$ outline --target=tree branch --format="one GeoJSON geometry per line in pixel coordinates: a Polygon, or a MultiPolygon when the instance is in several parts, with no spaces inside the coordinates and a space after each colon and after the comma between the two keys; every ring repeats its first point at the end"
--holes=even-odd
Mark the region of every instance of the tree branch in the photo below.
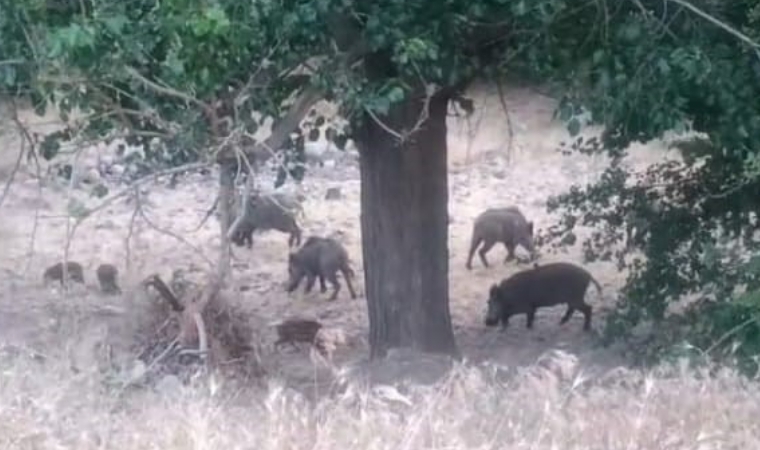
{"type": "Polygon", "coordinates": [[[744,34],[732,27],[698,8],[685,0],[668,0],[688,9],[699,16],[717,26],[723,29],[727,32],[756,49],[760,49],[760,44],[759,44],[744,34]]]}
{"type": "MultiPolygon", "coordinates": [[[[251,150],[245,152],[248,158],[262,162],[270,158],[274,154],[266,149],[279,149],[293,130],[297,128],[310,109],[324,96],[317,88],[309,85],[299,96],[285,115],[273,125],[271,135],[263,142],[259,143],[251,150]]],[[[356,61],[366,55],[369,50],[368,45],[361,39],[357,38],[353,40],[354,44],[351,49],[342,55],[340,65],[349,67],[356,61]]],[[[228,149],[217,154],[217,163],[222,164],[232,164],[235,157],[228,149]]]]}
{"type": "MultiPolygon", "coordinates": [[[[246,151],[245,154],[248,158],[260,161],[264,161],[270,157],[271,153],[266,151],[267,148],[279,149],[285,141],[289,135],[300,123],[309,111],[322,97],[321,93],[315,87],[307,87],[296,100],[283,118],[273,125],[271,135],[263,142],[257,144],[253,150],[246,151]]],[[[237,159],[234,153],[229,149],[225,149],[217,154],[217,162],[222,165],[229,164],[233,164],[237,159]]]]}
{"type": "Polygon", "coordinates": [[[198,106],[203,110],[210,122],[211,127],[215,136],[219,137],[219,121],[216,112],[213,107],[205,103],[190,95],[167,86],[162,86],[146,78],[135,69],[131,67],[127,67],[126,70],[127,75],[137,80],[156,92],[162,94],[185,100],[198,106]]]}

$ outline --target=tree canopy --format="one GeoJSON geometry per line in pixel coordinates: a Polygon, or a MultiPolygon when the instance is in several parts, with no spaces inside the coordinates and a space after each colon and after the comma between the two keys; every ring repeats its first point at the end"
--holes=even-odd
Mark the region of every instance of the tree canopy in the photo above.
{"type": "MultiPolygon", "coordinates": [[[[150,156],[169,165],[201,159],[223,162],[234,158],[223,143],[232,138],[252,156],[268,156],[267,144],[277,151],[317,99],[335,100],[350,123],[348,135],[366,120],[382,121],[394,107],[414,96],[451,88],[457,92],[475,78],[499,79],[506,74],[549,85],[561,100],[557,113],[575,137],[584,125],[580,117],[585,110],[605,130],[598,139],[574,141],[572,151],[606,153],[614,158],[598,184],[577,186],[548,205],[563,214],[563,220],[549,231],[549,242],[570,242],[575,225],[594,226],[594,237],[583,243],[588,259],[616,259],[631,270],[621,305],[607,327],[609,337],[623,336],[642,320],[664,321],[668,304],[686,294],[700,293],[705,299],[676,333],[704,347],[729,333],[722,343],[738,338],[747,357],[760,347],[757,245],[759,174],[757,155],[760,127],[760,1],[677,0],[616,2],[545,0],[352,0],[283,1],[183,0],[148,1],[0,0],[0,86],[6,94],[30,97],[39,111],[53,103],[65,116],[76,108],[86,112],[86,119],[47,139],[41,149],[46,158],[55,155],[58,141],[80,136],[99,138],[126,136],[130,142],[150,145],[150,156]],[[684,162],[662,162],[637,178],[620,165],[630,143],[656,139],[671,130],[699,132],[705,137],[680,144],[684,162]],[[646,219],[649,232],[622,251],[618,249],[625,223],[635,217],[646,219]],[[272,136],[263,146],[249,139],[268,117],[275,120],[272,136]]],[[[411,129],[393,130],[401,140],[411,129]]]]}

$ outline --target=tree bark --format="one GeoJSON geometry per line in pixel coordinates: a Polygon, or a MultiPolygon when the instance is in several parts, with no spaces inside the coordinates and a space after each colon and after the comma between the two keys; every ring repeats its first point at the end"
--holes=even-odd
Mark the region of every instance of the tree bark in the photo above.
{"type": "MultiPolygon", "coordinates": [[[[356,131],[355,138],[360,154],[361,186],[361,222],[366,295],[369,317],[371,359],[384,357],[389,349],[406,347],[425,352],[459,356],[451,324],[448,290],[448,207],[446,117],[449,94],[441,93],[431,99],[429,106],[429,118],[409,139],[402,143],[373,118],[366,116],[356,131]]],[[[424,105],[424,98],[410,98],[393,108],[381,121],[394,131],[411,130],[418,121],[424,105]]]]}

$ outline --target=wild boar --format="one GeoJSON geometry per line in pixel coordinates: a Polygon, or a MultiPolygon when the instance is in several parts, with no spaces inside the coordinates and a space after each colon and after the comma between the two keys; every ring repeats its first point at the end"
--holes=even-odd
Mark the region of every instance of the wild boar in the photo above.
{"type": "Polygon", "coordinates": [[[566,323],[577,309],[584,314],[584,330],[589,331],[591,324],[592,308],[584,299],[589,283],[593,282],[601,297],[602,293],[601,285],[583,268],[569,263],[559,262],[537,266],[517,273],[491,286],[487,303],[488,307],[484,325],[491,327],[501,322],[503,330],[507,327],[509,318],[513,315],[527,313],[527,328],[532,328],[537,309],[565,303],[569,306],[560,321],[560,325],[566,323]]]}
{"type": "Polygon", "coordinates": [[[321,293],[326,292],[325,278],[329,279],[335,291],[329,299],[336,300],[340,287],[337,277],[338,270],[342,273],[351,295],[351,299],[356,299],[356,294],[352,285],[351,280],[355,275],[349,264],[347,252],[339,242],[330,238],[311,236],[298,251],[289,255],[289,261],[288,265],[289,277],[287,292],[292,292],[297,288],[303,278],[307,278],[305,292],[310,292],[317,278],[319,278],[321,293]]]}
{"type": "Polygon", "coordinates": [[[509,253],[503,263],[515,258],[514,249],[519,245],[529,251],[531,255],[531,259],[535,259],[536,255],[533,239],[533,222],[527,221],[521,212],[516,206],[501,208],[490,208],[481,213],[475,220],[466,267],[468,271],[472,269],[472,259],[478,247],[483,244],[479,252],[479,256],[484,266],[489,266],[486,256],[487,252],[498,242],[503,243],[509,253]]]}
{"type": "Polygon", "coordinates": [[[296,212],[300,207],[300,203],[283,194],[274,194],[249,197],[249,207],[246,214],[236,231],[231,240],[235,245],[240,246],[246,245],[249,250],[252,246],[252,235],[257,230],[275,229],[290,234],[288,243],[290,247],[300,245],[302,232],[295,219],[296,212]]]}
{"type": "Polygon", "coordinates": [[[118,274],[118,270],[113,264],[100,264],[96,270],[96,275],[102,292],[106,294],[118,294],[122,292],[117,282],[118,274]]]}

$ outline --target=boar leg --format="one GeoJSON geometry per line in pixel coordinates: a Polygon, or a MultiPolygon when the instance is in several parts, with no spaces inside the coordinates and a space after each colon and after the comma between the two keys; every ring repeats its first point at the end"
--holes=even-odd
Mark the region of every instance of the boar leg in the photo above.
{"type": "Polygon", "coordinates": [[[318,277],[319,278],[320,286],[320,291],[321,293],[325,293],[327,290],[325,279],[322,273],[320,273],[318,277]]]}
{"type": "Polygon", "coordinates": [[[508,326],[509,320],[511,316],[509,315],[503,315],[501,321],[501,326],[500,330],[501,332],[505,332],[508,326]]]}
{"type": "Polygon", "coordinates": [[[291,275],[289,284],[286,288],[287,293],[288,292],[292,292],[297,288],[301,281],[303,277],[303,272],[299,272],[298,276],[295,276],[295,277],[291,275]]]}
{"type": "Polygon", "coordinates": [[[301,240],[301,236],[300,229],[298,229],[295,225],[290,231],[290,235],[288,243],[290,248],[291,247],[296,246],[300,246],[301,240]]]}
{"type": "Polygon", "coordinates": [[[585,303],[583,305],[578,307],[578,308],[584,315],[584,325],[583,329],[586,331],[590,331],[591,327],[589,326],[591,325],[592,307],[585,303]]]}
{"type": "Polygon", "coordinates": [[[342,268],[341,271],[345,280],[350,293],[352,299],[356,299],[357,297],[356,293],[352,285],[351,279],[349,272],[346,268],[342,268]]]}
{"type": "Polygon", "coordinates": [[[307,276],[307,281],[304,292],[307,293],[311,292],[316,281],[316,275],[312,273],[308,273],[307,276]]]}
{"type": "Polygon", "coordinates": [[[254,231],[253,227],[252,229],[243,235],[243,242],[249,250],[252,248],[252,240],[254,231]]]}
{"type": "Polygon", "coordinates": [[[568,305],[567,311],[566,312],[563,316],[560,321],[560,325],[565,324],[570,318],[575,311],[575,307],[568,305]]]}
{"type": "Polygon", "coordinates": [[[466,265],[467,270],[471,270],[472,266],[472,259],[475,252],[477,248],[483,240],[480,238],[476,238],[474,235],[472,240],[470,248],[466,265]]]}
{"type": "Polygon", "coordinates": [[[479,251],[479,255],[481,260],[485,267],[489,267],[488,260],[487,262],[486,256],[487,252],[494,246],[496,242],[495,241],[486,239],[483,245],[479,251]]]}
{"type": "Polygon", "coordinates": [[[296,246],[300,246],[301,245],[302,235],[300,228],[296,225],[295,228],[295,234],[296,238],[295,243],[296,246]]]}
{"type": "Polygon", "coordinates": [[[533,307],[532,306],[527,313],[527,318],[526,325],[528,329],[532,329],[534,321],[537,308],[533,307]]]}
{"type": "Polygon", "coordinates": [[[336,299],[339,291],[340,289],[340,284],[337,278],[337,272],[332,272],[329,276],[328,274],[328,279],[333,286],[334,290],[329,300],[332,301],[336,299]]]}
{"type": "Polygon", "coordinates": [[[508,243],[504,243],[504,245],[507,251],[507,255],[504,261],[504,265],[505,264],[511,260],[515,259],[515,255],[514,253],[515,249],[515,245],[508,243]]]}

